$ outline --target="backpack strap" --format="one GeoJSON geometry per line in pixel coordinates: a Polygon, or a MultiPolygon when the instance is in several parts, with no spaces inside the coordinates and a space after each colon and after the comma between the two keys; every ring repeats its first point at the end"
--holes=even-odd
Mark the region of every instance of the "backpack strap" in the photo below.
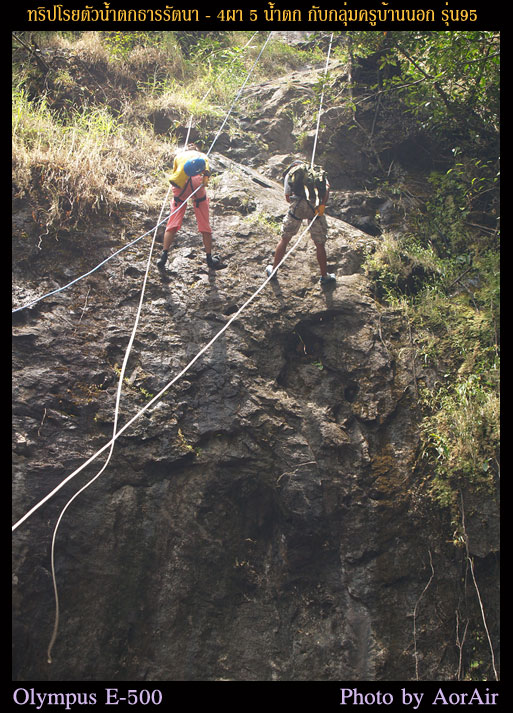
{"type": "Polygon", "coordinates": [[[303,177],[307,166],[303,163],[298,163],[293,165],[286,173],[286,182],[292,191],[292,193],[298,197],[304,197],[304,179],[303,177]]]}
{"type": "MultiPolygon", "coordinates": [[[[184,202],[182,198],[181,197],[185,192],[190,183],[191,190],[192,188],[192,179],[193,178],[189,177],[184,187],[181,191],[179,195],[174,197],[175,202],[178,203],[182,203],[184,202]]],[[[175,183],[171,181],[172,185],[173,185],[178,188],[180,187],[175,184],[175,183]]]]}
{"type": "Polygon", "coordinates": [[[303,163],[303,162],[298,160],[294,160],[283,172],[282,174],[282,178],[283,180],[286,176],[291,170],[293,168],[296,166],[304,164],[303,163]]]}

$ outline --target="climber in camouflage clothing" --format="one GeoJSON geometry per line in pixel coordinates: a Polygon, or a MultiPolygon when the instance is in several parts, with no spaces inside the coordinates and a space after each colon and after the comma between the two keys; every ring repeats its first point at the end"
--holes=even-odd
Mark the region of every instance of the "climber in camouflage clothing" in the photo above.
{"type": "Polygon", "coordinates": [[[276,247],[273,264],[266,267],[266,274],[270,276],[284,257],[287,246],[293,236],[297,234],[304,219],[310,222],[317,215],[309,229],[310,235],[316,247],[316,254],[321,273],[320,284],[324,285],[335,281],[335,275],[327,272],[327,258],[325,248],[325,244],[327,236],[327,223],[324,213],[329,194],[329,184],[325,172],[315,167],[310,167],[302,161],[296,159],[286,170],[283,175],[285,199],[290,204],[290,208],[283,221],[280,241],[276,247]]]}

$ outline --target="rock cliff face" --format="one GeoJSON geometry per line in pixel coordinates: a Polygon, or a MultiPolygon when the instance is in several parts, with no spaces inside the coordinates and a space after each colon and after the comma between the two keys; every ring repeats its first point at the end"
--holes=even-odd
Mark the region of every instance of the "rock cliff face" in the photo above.
{"type": "MultiPolygon", "coordinates": [[[[20,527],[14,537],[14,679],[19,680],[365,680],[454,679],[459,664],[454,615],[462,605],[461,558],[447,541],[445,525],[416,498],[415,468],[418,446],[415,378],[406,332],[399,316],[375,303],[361,269],[363,259],[379,238],[336,218],[347,198],[341,185],[329,218],[328,261],[338,280],[331,290],[320,288],[315,253],[307,235],[278,275],[185,376],[119,438],[106,473],[73,503],[61,523],[55,551],[62,618],[51,666],[45,660],[55,612],[48,558],[52,531],[64,502],[101,468],[103,455],[20,527]]],[[[229,266],[215,273],[207,269],[191,209],[170,255],[165,278],[152,266],[140,324],[128,364],[121,402],[120,426],[130,419],[218,332],[263,280],[286,208],[277,176],[295,147],[283,144],[282,133],[294,137],[285,111],[303,91],[296,81],[291,89],[270,86],[259,89],[260,113],[250,136],[242,116],[240,137],[223,135],[211,161],[216,175],[211,188],[215,249],[229,266]]],[[[147,238],[74,287],[14,316],[14,501],[15,520],[110,439],[118,375],[133,324],[149,247],[147,238]]],[[[34,262],[15,254],[16,305],[81,273],[120,246],[117,222],[104,223],[84,241],[59,240],[34,262]]],[[[15,233],[31,221],[22,205],[15,211],[15,233]]],[[[151,226],[154,216],[140,216],[140,234],[151,226]]],[[[483,587],[494,572],[490,562],[482,567],[483,587]]],[[[476,615],[477,603],[469,600],[465,606],[476,615]]]]}

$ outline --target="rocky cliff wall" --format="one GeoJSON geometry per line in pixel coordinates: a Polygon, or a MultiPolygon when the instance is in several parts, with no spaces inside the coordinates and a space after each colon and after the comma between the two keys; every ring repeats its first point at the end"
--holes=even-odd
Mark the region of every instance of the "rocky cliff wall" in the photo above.
{"type": "MultiPolygon", "coordinates": [[[[361,268],[365,256],[379,239],[329,215],[328,262],[338,281],[332,289],[320,289],[314,249],[307,235],[272,283],[177,384],[119,438],[106,473],[73,503],[62,522],[56,544],[56,569],[62,617],[51,666],[45,661],[55,607],[48,559],[51,535],[60,510],[71,495],[102,467],[100,458],[27,521],[14,535],[14,680],[262,680],[442,680],[455,678],[459,654],[455,633],[459,610],[478,618],[477,601],[462,583],[462,557],[447,540],[447,523],[417,498],[418,415],[411,352],[401,316],[375,302],[361,268]]],[[[14,315],[13,342],[14,510],[16,519],[110,439],[119,369],[133,324],[149,247],[147,238],[74,287],[14,315]]],[[[286,208],[277,176],[292,147],[268,165],[279,131],[291,131],[277,109],[267,117],[265,87],[260,100],[264,148],[255,143],[243,164],[234,159],[233,134],[211,158],[216,176],[211,188],[215,249],[228,262],[225,271],[208,271],[191,209],[171,253],[165,277],[152,266],[140,324],[128,364],[121,402],[121,426],[146,403],[218,332],[263,280],[286,208]]],[[[17,304],[44,292],[120,246],[118,215],[78,243],[71,238],[47,245],[35,262],[17,254],[14,283],[17,304]]],[[[482,552],[481,583],[493,587],[495,568],[492,545],[482,552]]],[[[31,222],[25,206],[18,206],[14,218],[15,235],[31,222]]],[[[292,97],[278,96],[276,106],[289,108],[292,97]]],[[[143,229],[151,228],[152,217],[143,217],[143,229]]]]}

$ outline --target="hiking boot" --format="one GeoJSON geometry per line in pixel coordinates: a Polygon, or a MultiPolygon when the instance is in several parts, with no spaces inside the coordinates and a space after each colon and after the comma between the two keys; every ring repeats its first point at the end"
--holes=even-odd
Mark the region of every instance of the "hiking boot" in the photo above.
{"type": "Polygon", "coordinates": [[[336,280],[335,274],[331,273],[327,273],[326,276],[321,276],[319,282],[322,286],[335,282],[336,280]]]}
{"type": "Polygon", "coordinates": [[[227,267],[227,265],[222,263],[221,259],[217,256],[213,256],[208,255],[207,258],[207,264],[210,268],[215,270],[222,269],[227,267]]]}
{"type": "MultiPolygon", "coordinates": [[[[265,270],[267,276],[270,277],[272,274],[274,269],[272,265],[268,265],[265,270]]],[[[276,279],[277,277],[277,272],[276,272],[273,277],[272,279],[276,279]]]]}
{"type": "Polygon", "coordinates": [[[168,258],[168,253],[167,251],[163,251],[161,256],[157,262],[157,267],[162,270],[165,266],[168,258]]]}

